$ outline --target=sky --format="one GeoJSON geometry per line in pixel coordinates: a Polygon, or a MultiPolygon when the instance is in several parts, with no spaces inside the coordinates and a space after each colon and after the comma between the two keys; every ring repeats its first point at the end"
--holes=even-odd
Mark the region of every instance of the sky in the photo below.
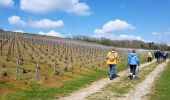
{"type": "Polygon", "coordinates": [[[141,40],[146,42],[151,41],[158,43],[166,43],[170,46],[170,12],[169,14],[170,6],[170,0],[163,0],[165,1],[159,0],[0,0],[0,27],[7,31],[22,32],[53,36],[62,37],[69,37],[78,35],[82,35],[99,38],[102,37],[108,38],[114,40],[141,40]]]}

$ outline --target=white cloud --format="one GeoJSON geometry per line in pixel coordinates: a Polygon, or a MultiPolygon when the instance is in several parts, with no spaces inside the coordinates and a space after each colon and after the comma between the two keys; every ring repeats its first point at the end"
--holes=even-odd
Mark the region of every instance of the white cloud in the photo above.
{"type": "Polygon", "coordinates": [[[116,20],[112,20],[108,22],[104,25],[103,26],[101,29],[95,29],[94,32],[96,34],[103,34],[112,33],[125,30],[134,29],[134,26],[133,26],[125,21],[124,21],[117,19],[116,20]]]}
{"type": "Polygon", "coordinates": [[[8,21],[10,24],[21,25],[23,26],[27,24],[25,22],[21,20],[19,16],[12,16],[8,18],[8,21]]]}
{"type": "Polygon", "coordinates": [[[24,21],[18,16],[12,16],[8,18],[8,22],[11,24],[19,25],[24,26],[28,26],[38,28],[54,28],[64,26],[64,22],[62,20],[54,21],[47,19],[42,19],[38,21],[32,21],[28,22],[24,21]]]}
{"type": "Polygon", "coordinates": [[[80,15],[88,15],[92,14],[88,11],[90,8],[87,4],[83,3],[75,3],[73,7],[71,8],[73,9],[68,9],[67,12],[74,13],[80,15]]]}
{"type": "Polygon", "coordinates": [[[13,7],[14,5],[14,1],[12,0],[0,0],[0,7],[13,7]]]}
{"type": "Polygon", "coordinates": [[[161,32],[153,32],[151,33],[154,37],[158,43],[165,43],[170,46],[170,38],[169,40],[170,36],[170,29],[167,29],[167,31],[161,32]]]}
{"type": "Polygon", "coordinates": [[[103,25],[101,29],[95,29],[94,31],[94,35],[93,33],[92,37],[96,37],[98,38],[103,37],[108,38],[112,40],[143,40],[140,36],[128,35],[119,35],[114,33],[116,33],[127,30],[132,30],[136,28],[134,26],[130,24],[125,21],[117,19],[116,20],[112,20],[107,22],[107,23],[103,25]]]}
{"type": "Polygon", "coordinates": [[[152,32],[151,34],[156,37],[160,39],[170,37],[170,29],[169,29],[165,32],[152,32]]]}
{"type": "Polygon", "coordinates": [[[94,37],[98,38],[102,37],[107,38],[113,40],[136,40],[145,41],[141,36],[133,35],[123,35],[125,34],[120,35],[112,34],[100,34],[96,35],[96,34],[91,37],[94,37]]]}
{"type": "Polygon", "coordinates": [[[64,26],[64,22],[61,20],[56,21],[52,21],[48,19],[41,19],[43,20],[35,21],[31,22],[30,25],[31,26],[39,28],[44,28],[55,27],[59,27],[64,26]]]}
{"type": "Polygon", "coordinates": [[[17,30],[13,32],[25,33],[23,30],[17,30]]]}
{"type": "Polygon", "coordinates": [[[131,35],[119,35],[117,38],[117,39],[122,40],[138,40],[143,41],[145,40],[141,38],[143,37],[131,35]]]}
{"type": "Polygon", "coordinates": [[[157,36],[161,34],[157,32],[152,32],[152,35],[157,36]]]}
{"type": "Polygon", "coordinates": [[[47,33],[45,33],[41,31],[37,34],[43,35],[52,36],[59,37],[63,37],[61,38],[65,37],[60,33],[55,31],[56,30],[52,30],[47,33]]]}
{"type": "Polygon", "coordinates": [[[46,13],[54,11],[62,11],[75,14],[82,15],[90,15],[90,11],[89,13],[90,8],[86,3],[82,2],[81,2],[78,0],[44,0],[42,3],[42,0],[21,0],[20,3],[21,6],[20,7],[21,10],[23,10],[35,13],[46,13]]]}
{"type": "Polygon", "coordinates": [[[169,30],[163,34],[168,35],[170,36],[170,30],[169,30]]]}

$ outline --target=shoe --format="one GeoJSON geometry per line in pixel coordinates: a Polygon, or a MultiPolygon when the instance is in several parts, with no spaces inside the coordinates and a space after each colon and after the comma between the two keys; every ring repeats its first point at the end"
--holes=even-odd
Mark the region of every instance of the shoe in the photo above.
{"type": "Polygon", "coordinates": [[[131,81],[133,78],[133,76],[131,74],[130,77],[131,81]]]}
{"type": "Polygon", "coordinates": [[[130,79],[133,79],[133,73],[130,73],[130,79]]]}
{"type": "Polygon", "coordinates": [[[117,76],[118,75],[114,74],[113,78],[116,78],[117,76]]]}
{"type": "Polygon", "coordinates": [[[111,79],[109,80],[113,80],[113,78],[112,77],[108,77],[111,79]]]}

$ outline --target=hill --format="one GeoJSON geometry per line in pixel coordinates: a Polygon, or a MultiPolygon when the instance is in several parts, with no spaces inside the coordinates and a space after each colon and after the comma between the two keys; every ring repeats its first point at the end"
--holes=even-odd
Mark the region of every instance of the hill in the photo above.
{"type": "MultiPolygon", "coordinates": [[[[63,95],[70,92],[78,89],[83,86],[108,75],[108,71],[106,62],[106,58],[107,53],[112,47],[99,44],[79,41],[54,37],[45,36],[33,34],[21,33],[12,32],[8,32],[2,31],[4,32],[0,32],[0,40],[1,45],[0,58],[0,71],[1,75],[0,80],[1,94],[0,98],[11,99],[34,98],[52,98],[56,95],[63,95]]],[[[120,48],[116,48],[119,54],[120,58],[120,64],[118,70],[122,70],[126,67],[123,67],[127,59],[127,55],[130,51],[130,49],[120,48]]],[[[140,49],[136,51],[141,55],[146,55],[147,50],[140,49]]]]}

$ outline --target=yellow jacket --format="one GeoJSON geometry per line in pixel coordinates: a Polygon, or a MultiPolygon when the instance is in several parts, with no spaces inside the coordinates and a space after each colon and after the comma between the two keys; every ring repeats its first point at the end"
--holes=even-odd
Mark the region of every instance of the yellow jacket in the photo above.
{"type": "MultiPolygon", "coordinates": [[[[118,55],[116,51],[114,51],[114,56],[116,59],[115,60],[111,62],[109,59],[107,60],[107,64],[113,64],[113,65],[117,64],[117,57],[118,55]]],[[[111,53],[112,52],[108,52],[107,58],[108,58],[110,57],[111,53]]]]}

